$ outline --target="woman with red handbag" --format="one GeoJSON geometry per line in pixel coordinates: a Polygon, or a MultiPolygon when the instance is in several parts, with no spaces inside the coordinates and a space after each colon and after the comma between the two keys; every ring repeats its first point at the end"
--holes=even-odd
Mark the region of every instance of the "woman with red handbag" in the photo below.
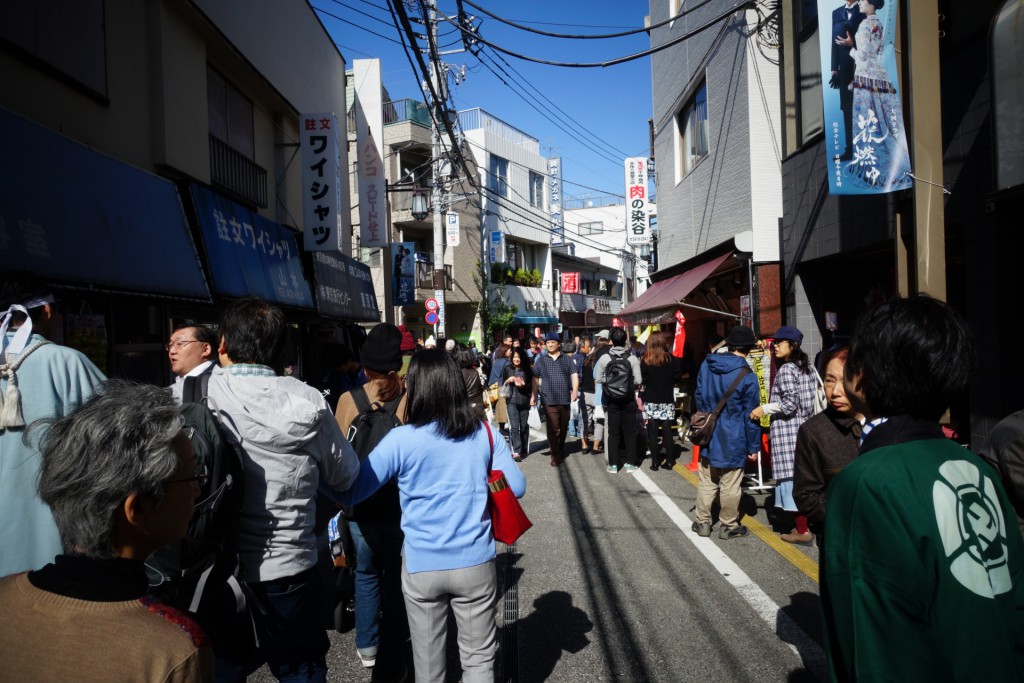
{"type": "Polygon", "coordinates": [[[495,542],[492,529],[488,480],[491,470],[502,470],[507,487],[517,498],[525,493],[526,483],[503,438],[494,439],[486,423],[479,420],[468,399],[460,370],[452,356],[443,350],[426,349],[413,357],[407,378],[408,410],[406,425],[392,429],[362,464],[358,479],[348,491],[337,498],[344,504],[358,503],[392,478],[397,478],[402,510],[402,528],[405,535],[402,580],[412,641],[417,681],[445,681],[445,643],[449,605],[459,627],[459,646],[464,682],[493,681],[496,650],[496,625],[497,581],[494,564],[495,542]]]}

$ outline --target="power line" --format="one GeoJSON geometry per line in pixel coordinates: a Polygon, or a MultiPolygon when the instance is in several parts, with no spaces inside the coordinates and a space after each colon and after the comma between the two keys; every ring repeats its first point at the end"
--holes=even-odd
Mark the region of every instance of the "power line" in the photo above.
{"type": "MultiPolygon", "coordinates": [[[[340,0],[329,0],[333,3],[339,5],[387,26],[390,28],[392,25],[388,22],[375,16],[361,10],[340,0]]],[[[315,10],[320,11],[336,18],[340,18],[320,8],[314,7],[315,10]]],[[[367,2],[365,3],[383,10],[380,6],[367,2]]]]}
{"type": "Polygon", "coordinates": [[[670,24],[676,20],[708,4],[715,0],[706,0],[694,6],[680,12],[666,20],[648,27],[632,28],[626,31],[608,34],[567,34],[550,32],[532,28],[500,16],[476,4],[470,0],[460,0],[488,16],[502,23],[524,31],[550,37],[566,39],[608,39],[635,35],[641,33],[648,33],[652,30],[670,24]]]}
{"type": "Polygon", "coordinates": [[[502,56],[496,52],[498,59],[503,63],[522,80],[532,91],[538,95],[566,118],[588,134],[595,140],[602,144],[607,145],[607,148],[615,152],[619,155],[625,155],[625,152],[603,142],[600,137],[566,112],[556,103],[548,97],[532,84],[502,56]]]}
{"type": "MultiPolygon", "coordinates": [[[[669,48],[682,42],[708,29],[741,9],[753,5],[754,0],[745,0],[706,23],[661,45],[630,55],[601,62],[583,63],[572,63],[541,59],[521,54],[502,47],[480,37],[478,31],[459,26],[465,35],[467,42],[479,42],[507,55],[526,61],[541,64],[571,68],[594,68],[611,66],[642,58],[669,48]]],[[[444,20],[456,25],[451,19],[441,15],[444,20]]]]}
{"type": "Polygon", "coordinates": [[[372,30],[349,20],[341,17],[321,8],[313,8],[318,12],[329,16],[343,23],[347,24],[383,39],[396,44],[402,44],[395,39],[372,30]]]}
{"type": "MultiPolygon", "coordinates": [[[[552,118],[540,107],[532,101],[521,90],[522,86],[517,83],[513,84],[506,80],[492,68],[488,62],[483,61],[484,53],[480,51],[477,56],[489,71],[529,106],[536,111],[543,117],[586,147],[591,151],[609,161],[615,162],[619,160],[607,152],[593,147],[584,139],[569,129],[560,122],[552,118]]],[[[500,69],[500,65],[494,64],[500,69]]],[[[509,74],[502,69],[503,73],[509,74]]]]}

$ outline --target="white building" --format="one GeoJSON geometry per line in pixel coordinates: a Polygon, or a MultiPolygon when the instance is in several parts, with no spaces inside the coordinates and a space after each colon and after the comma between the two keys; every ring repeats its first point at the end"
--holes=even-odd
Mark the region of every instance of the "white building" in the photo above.
{"type": "Polygon", "coordinates": [[[545,330],[558,323],[555,304],[551,250],[551,227],[547,189],[547,161],[541,154],[538,140],[479,108],[459,111],[459,123],[479,172],[479,181],[482,193],[482,222],[485,238],[488,242],[492,233],[501,232],[503,242],[492,259],[488,248],[487,261],[508,267],[493,266],[492,283],[504,285],[506,297],[518,310],[516,324],[533,331],[537,326],[545,330]],[[497,273],[509,271],[513,272],[511,282],[497,273]]]}

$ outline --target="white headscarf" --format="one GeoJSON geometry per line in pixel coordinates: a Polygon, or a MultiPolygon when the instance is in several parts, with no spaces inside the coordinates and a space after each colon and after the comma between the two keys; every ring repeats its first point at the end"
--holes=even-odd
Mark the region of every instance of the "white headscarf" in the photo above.
{"type": "Polygon", "coordinates": [[[21,408],[21,395],[18,385],[16,371],[28,356],[40,346],[49,342],[42,340],[25,349],[26,345],[31,337],[33,326],[31,317],[28,313],[29,309],[45,305],[54,301],[52,295],[20,304],[12,304],[3,314],[0,325],[0,375],[5,376],[8,382],[6,397],[0,395],[0,432],[8,428],[25,426],[21,408]],[[25,314],[26,319],[14,334],[8,344],[7,335],[15,312],[25,314]],[[17,355],[16,360],[8,361],[8,354],[17,355]]]}

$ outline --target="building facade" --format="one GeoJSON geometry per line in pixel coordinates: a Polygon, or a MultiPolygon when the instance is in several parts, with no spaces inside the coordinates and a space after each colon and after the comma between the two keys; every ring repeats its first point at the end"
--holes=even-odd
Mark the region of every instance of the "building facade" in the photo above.
{"type": "MultiPolygon", "coordinates": [[[[724,259],[699,283],[704,286],[676,292],[660,290],[671,304],[684,303],[688,335],[699,349],[705,336],[723,333],[742,318],[760,333],[770,333],[780,322],[778,278],[778,221],[781,216],[780,121],[778,90],[778,48],[765,35],[758,13],[753,10],[735,10],[730,2],[699,3],[693,10],[679,0],[651,0],[649,20],[652,47],[674,44],[652,55],[653,131],[658,207],[658,272],[651,277],[656,285],[709,263],[727,242],[731,258],[724,259]],[[719,286],[718,281],[732,283],[735,278],[741,283],[736,287],[719,286]],[[695,289],[700,297],[684,301],[695,289]]],[[[669,322],[673,316],[659,294],[659,307],[649,308],[643,297],[623,311],[630,320],[642,322],[669,322]]],[[[677,278],[670,289],[690,281],[677,278]]]]}
{"type": "MultiPolygon", "coordinates": [[[[54,284],[65,303],[64,342],[80,346],[111,375],[161,383],[170,378],[164,344],[175,322],[215,322],[225,301],[254,293],[283,305],[295,326],[286,361],[298,374],[316,354],[317,328],[325,321],[350,321],[377,315],[362,272],[350,283],[347,255],[338,250],[322,259],[303,252],[301,167],[296,163],[303,112],[344,112],[345,62],[307,2],[263,0],[242,5],[204,1],[136,3],[119,0],[87,0],[0,10],[0,167],[5,168],[0,198],[0,271],[28,270],[54,284]]],[[[348,211],[348,194],[343,192],[344,217],[348,211]]],[[[347,165],[343,145],[338,164],[347,165]]]]}

